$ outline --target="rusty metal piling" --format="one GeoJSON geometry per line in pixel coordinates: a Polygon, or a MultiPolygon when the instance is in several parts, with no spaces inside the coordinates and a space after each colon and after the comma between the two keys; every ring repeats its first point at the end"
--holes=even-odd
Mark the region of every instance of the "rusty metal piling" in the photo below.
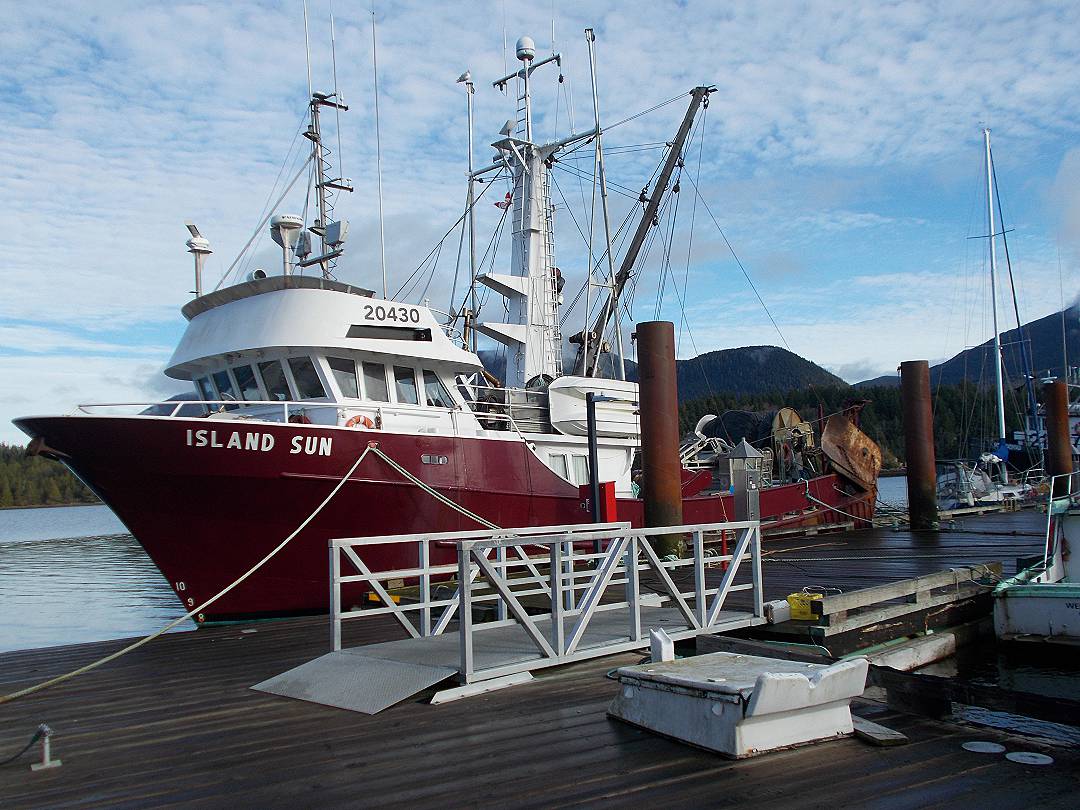
{"type": "MultiPolygon", "coordinates": [[[[641,322],[636,329],[637,348],[639,367],[639,395],[641,427],[644,516],[645,527],[677,526],[683,523],[681,480],[681,465],[679,453],[679,424],[673,323],[664,321],[641,322]]],[[[682,538],[678,535],[655,538],[655,546],[661,555],[681,553],[682,538]]]]}
{"type": "MultiPolygon", "coordinates": [[[[1046,468],[1047,474],[1053,476],[1068,475],[1073,472],[1073,465],[1068,406],[1068,388],[1066,383],[1061,380],[1044,384],[1043,396],[1047,437],[1046,468]]],[[[1054,496],[1068,493],[1068,479],[1055,479],[1054,484],[1054,496]]]]}
{"type": "Polygon", "coordinates": [[[904,361],[900,365],[902,415],[904,431],[910,525],[913,530],[929,530],[934,528],[938,520],[936,463],[934,445],[929,368],[928,360],[904,361]]]}

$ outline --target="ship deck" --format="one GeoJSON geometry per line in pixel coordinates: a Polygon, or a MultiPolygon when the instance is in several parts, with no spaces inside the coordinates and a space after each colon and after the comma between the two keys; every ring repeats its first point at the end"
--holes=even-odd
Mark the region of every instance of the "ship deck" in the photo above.
{"type": "MultiPolygon", "coordinates": [[[[605,713],[617,686],[604,673],[640,659],[638,654],[622,654],[547,671],[528,684],[445,705],[427,706],[422,695],[373,716],[258,693],[249,686],[327,652],[329,634],[325,618],[307,618],[169,634],[113,663],[43,693],[0,706],[0,760],[19,749],[41,721],[55,729],[53,754],[64,762],[60,768],[31,774],[28,766],[38,751],[0,769],[0,807],[224,805],[279,806],[406,804],[410,806],[498,806],[623,805],[648,801],[673,806],[758,805],[920,807],[968,802],[981,807],[1072,806],[1080,754],[991,731],[899,714],[872,700],[859,701],[855,712],[908,735],[909,745],[878,749],[851,738],[732,762],[611,720],[605,713]],[[960,748],[968,740],[999,740],[1010,750],[1047,751],[1057,761],[1050,767],[1027,766],[960,748]]],[[[1041,551],[1041,515],[1027,512],[972,520],[962,532],[913,534],[883,530],[765,543],[766,559],[788,559],[765,565],[766,593],[771,599],[810,584],[862,587],[997,558],[1012,572],[1014,557],[1041,551]]],[[[123,646],[122,640],[0,654],[0,692],[7,693],[92,661],[123,646]]],[[[399,639],[401,631],[388,616],[345,625],[346,646],[399,639]]]]}

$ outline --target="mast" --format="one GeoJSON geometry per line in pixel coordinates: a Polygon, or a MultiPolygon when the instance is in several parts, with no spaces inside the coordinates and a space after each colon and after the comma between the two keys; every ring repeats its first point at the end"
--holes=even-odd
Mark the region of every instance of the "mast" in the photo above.
{"type": "MultiPolygon", "coordinates": [[[[983,133],[984,137],[987,192],[987,212],[988,232],[990,243],[990,271],[992,314],[994,334],[995,378],[996,396],[998,415],[999,447],[1004,444],[1006,435],[1001,344],[997,310],[996,281],[997,270],[996,263],[995,226],[993,184],[993,169],[990,142],[990,128],[984,128],[983,133]]],[[[1004,462],[1001,470],[1003,483],[1008,483],[1008,473],[1004,462]]]]}
{"type": "MultiPolygon", "coordinates": [[[[326,94],[317,91],[312,93],[310,101],[310,123],[303,135],[313,143],[312,159],[316,178],[315,187],[319,217],[309,230],[320,237],[321,252],[319,256],[298,262],[298,266],[302,268],[315,264],[320,266],[323,278],[331,278],[335,260],[342,252],[341,246],[346,239],[348,227],[347,221],[336,222],[332,220],[333,208],[332,193],[337,192],[353,192],[351,180],[342,177],[328,178],[326,170],[330,167],[330,149],[323,144],[320,117],[320,107],[332,107],[337,111],[348,111],[348,106],[342,103],[337,93],[326,94]]],[[[298,256],[306,257],[308,249],[306,242],[297,249],[298,256]]]]}
{"type": "MultiPolygon", "coordinates": [[[[510,274],[484,274],[477,279],[507,299],[506,323],[482,323],[475,326],[480,332],[507,346],[505,385],[509,388],[540,386],[562,374],[562,341],[559,323],[560,285],[554,262],[553,219],[547,162],[555,152],[569,143],[593,135],[588,133],[541,146],[533,142],[530,76],[540,66],[553,62],[561,63],[561,54],[535,61],[535,45],[529,37],[523,37],[517,42],[516,55],[523,65],[521,69],[494,82],[495,88],[502,88],[514,78],[522,80],[522,92],[518,99],[518,120],[503,128],[503,137],[493,144],[501,157],[492,169],[506,164],[512,171],[512,258],[510,274]]],[[[489,169],[482,169],[471,177],[485,173],[489,169]]]]}
{"type": "MultiPolygon", "coordinates": [[[[614,259],[612,247],[605,167],[602,144],[602,133],[598,103],[595,50],[594,52],[595,35],[593,29],[589,28],[585,31],[588,49],[596,134],[594,154],[598,172],[605,239],[609,285],[614,291],[615,279],[614,259]]],[[[620,380],[626,380],[622,341],[621,318],[617,310],[614,313],[615,337],[618,360],[617,373],[620,380]]],[[[591,375],[596,375],[600,352],[596,350],[592,366],[591,375]]],[[[590,275],[592,270],[592,255],[590,249],[590,275]]]]}
{"type": "Polygon", "coordinates": [[[700,85],[691,91],[691,102],[669,151],[663,167],[645,207],[644,212],[617,273],[612,281],[612,290],[596,318],[589,332],[583,332],[570,338],[570,342],[579,344],[574,366],[574,375],[586,375],[596,368],[595,358],[588,355],[589,345],[598,354],[602,348],[600,344],[608,321],[616,312],[620,295],[630,277],[639,253],[656,217],[670,178],[681,158],[682,150],[698,111],[714,88],[700,85]]]}
{"type": "Polygon", "coordinates": [[[476,285],[477,281],[475,227],[475,207],[474,146],[473,142],[474,124],[473,97],[475,93],[475,87],[470,71],[466,70],[459,78],[457,82],[465,84],[467,99],[468,136],[468,171],[467,216],[469,243],[470,280],[469,311],[465,321],[468,332],[468,347],[473,353],[477,350],[475,323],[477,308],[477,296],[476,285]]]}

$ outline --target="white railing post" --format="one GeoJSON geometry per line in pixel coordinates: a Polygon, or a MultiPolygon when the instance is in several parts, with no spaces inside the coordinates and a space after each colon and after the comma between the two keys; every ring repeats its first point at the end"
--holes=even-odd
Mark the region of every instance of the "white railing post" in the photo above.
{"type": "Polygon", "coordinates": [[[329,544],[330,565],[331,628],[331,641],[332,651],[341,651],[341,606],[340,573],[340,562],[338,550],[333,540],[329,544]]]}
{"type": "Polygon", "coordinates": [[[549,558],[551,594],[551,643],[557,655],[561,655],[565,652],[564,637],[563,614],[563,540],[558,539],[551,542],[549,549],[549,558]]]}
{"type": "Polygon", "coordinates": [[[760,539],[760,522],[756,524],[747,530],[751,535],[751,554],[754,607],[754,616],[761,619],[764,615],[760,539]]]}
{"type": "Polygon", "coordinates": [[[418,544],[418,566],[422,572],[419,578],[421,611],[420,620],[420,635],[426,637],[431,635],[431,609],[430,605],[431,597],[430,550],[427,539],[419,539],[418,544]]]}
{"type": "Polygon", "coordinates": [[[629,631],[631,640],[639,640],[642,636],[640,606],[640,594],[638,556],[638,545],[640,538],[631,534],[626,545],[626,597],[630,622],[629,631]]]}
{"type": "Polygon", "coordinates": [[[466,683],[472,682],[474,668],[472,626],[472,601],[470,567],[472,552],[472,543],[465,542],[458,545],[459,605],[458,607],[459,623],[460,673],[466,683]]]}
{"type": "Polygon", "coordinates": [[[700,626],[705,627],[707,616],[707,608],[705,592],[706,588],[704,554],[704,532],[699,530],[692,533],[693,540],[695,597],[695,610],[700,626]]]}
{"type": "MultiPolygon", "coordinates": [[[[500,544],[496,549],[496,570],[501,578],[506,579],[507,547],[500,544]]],[[[496,617],[498,621],[505,621],[508,617],[507,605],[504,600],[499,599],[496,603],[496,617]]]]}
{"type": "Polygon", "coordinates": [[[567,542],[566,551],[566,555],[564,561],[564,569],[567,575],[564,608],[569,611],[575,609],[576,603],[576,592],[575,588],[576,582],[574,575],[574,542],[571,540],[567,542]]]}

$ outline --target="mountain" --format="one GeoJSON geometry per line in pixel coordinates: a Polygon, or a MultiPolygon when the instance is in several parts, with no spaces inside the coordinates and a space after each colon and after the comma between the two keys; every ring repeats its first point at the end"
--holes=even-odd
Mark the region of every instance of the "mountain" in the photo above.
{"type": "MultiPolygon", "coordinates": [[[[1024,324],[1024,338],[1030,343],[1035,378],[1045,376],[1061,376],[1063,371],[1061,311],[1024,324]]],[[[994,375],[993,358],[993,339],[978,346],[964,350],[943,363],[931,367],[931,381],[934,386],[954,384],[966,381],[985,386],[993,385],[994,375]]],[[[1024,380],[1019,329],[1011,329],[1001,334],[1005,372],[1011,385],[1019,384],[1024,380]]],[[[1080,360],[1080,306],[1074,305],[1065,310],[1066,335],[1065,346],[1073,364],[1080,360]]],[[[898,386],[899,376],[892,374],[856,383],[855,388],[881,386],[898,386]]]]}
{"type": "MultiPolygon", "coordinates": [[[[810,386],[829,387],[849,387],[846,382],[817,365],[783,348],[772,346],[752,346],[709,352],[691,359],[677,361],[677,378],[680,402],[720,393],[747,395],[804,389],[810,386]]],[[[500,378],[504,362],[497,351],[485,351],[478,352],[487,369],[500,378]]],[[[626,360],[627,379],[637,381],[637,366],[633,361],[626,360]]]]}
{"type": "Polygon", "coordinates": [[[817,365],[788,350],[774,346],[751,346],[708,352],[692,359],[677,361],[677,374],[680,403],[720,392],[744,395],[805,389],[812,386],[824,387],[849,386],[846,382],[817,365]]]}

